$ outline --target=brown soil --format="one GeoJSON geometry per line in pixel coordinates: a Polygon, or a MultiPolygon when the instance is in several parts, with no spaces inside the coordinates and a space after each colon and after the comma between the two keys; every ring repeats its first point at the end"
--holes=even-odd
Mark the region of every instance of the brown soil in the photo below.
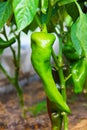
{"type": "MultiPolygon", "coordinates": [[[[5,94],[0,94],[0,130],[51,130],[51,126],[49,118],[47,112],[41,113],[36,116],[34,116],[29,112],[27,112],[27,114],[26,119],[23,119],[21,115],[21,111],[19,105],[18,99],[15,91],[5,94]]],[[[69,118],[69,130],[87,130],[87,97],[84,96],[84,94],[80,94],[76,96],[69,91],[68,94],[68,103],[71,109],[72,112],[73,113],[68,116],[69,118]]],[[[45,100],[45,94],[43,90],[42,83],[39,81],[32,81],[34,82],[30,83],[23,88],[24,92],[24,96],[25,104],[28,108],[29,107],[33,105],[36,104],[41,101],[45,100]]]]}

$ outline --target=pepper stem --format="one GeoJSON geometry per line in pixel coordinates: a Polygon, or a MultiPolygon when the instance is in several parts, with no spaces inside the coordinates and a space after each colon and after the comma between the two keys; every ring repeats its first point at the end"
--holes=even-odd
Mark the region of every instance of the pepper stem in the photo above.
{"type": "Polygon", "coordinates": [[[80,6],[76,0],[74,0],[75,3],[78,9],[80,16],[83,14],[82,10],[80,6]]]}
{"type": "Polygon", "coordinates": [[[42,32],[46,32],[45,33],[47,32],[47,28],[46,24],[43,24],[42,28],[42,32]]]}

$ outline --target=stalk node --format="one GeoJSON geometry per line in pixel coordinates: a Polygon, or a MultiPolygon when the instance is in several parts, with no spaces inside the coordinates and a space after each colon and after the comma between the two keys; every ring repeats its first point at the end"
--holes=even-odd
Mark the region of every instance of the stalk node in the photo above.
{"type": "Polygon", "coordinates": [[[62,117],[63,116],[67,114],[65,112],[61,112],[62,117]]]}

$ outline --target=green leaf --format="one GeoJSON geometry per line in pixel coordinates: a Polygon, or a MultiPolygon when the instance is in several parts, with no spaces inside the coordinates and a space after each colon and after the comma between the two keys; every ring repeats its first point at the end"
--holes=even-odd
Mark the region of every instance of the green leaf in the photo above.
{"type": "Polygon", "coordinates": [[[86,56],[87,58],[87,15],[80,11],[80,16],[79,17],[73,25],[72,24],[71,31],[71,38],[74,46],[77,51],[79,51],[81,45],[82,51],[83,49],[84,56],[86,56]]]}
{"type": "Polygon", "coordinates": [[[71,28],[71,39],[74,47],[78,54],[81,55],[82,53],[81,43],[80,42],[77,36],[78,30],[76,27],[76,23],[74,23],[71,28]]]}
{"type": "Polygon", "coordinates": [[[46,101],[41,101],[43,102],[38,103],[35,105],[29,108],[29,111],[35,116],[42,112],[46,112],[47,111],[46,106],[46,101]]]}
{"type": "Polygon", "coordinates": [[[58,4],[59,6],[63,6],[63,5],[71,3],[75,1],[76,0],[60,0],[58,4]]]}
{"type": "Polygon", "coordinates": [[[8,2],[0,2],[0,30],[2,28],[7,21],[10,16],[11,16],[12,12],[12,7],[11,0],[6,1],[8,2]]]}
{"type": "Polygon", "coordinates": [[[39,1],[40,0],[13,0],[13,5],[14,13],[17,25],[17,26],[20,32],[21,29],[22,30],[30,24],[33,20],[36,13],[39,1]]]}

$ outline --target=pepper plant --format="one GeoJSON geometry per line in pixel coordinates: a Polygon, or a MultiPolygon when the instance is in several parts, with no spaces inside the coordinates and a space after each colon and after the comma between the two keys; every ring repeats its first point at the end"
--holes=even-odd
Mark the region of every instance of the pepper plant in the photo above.
{"type": "MultiPolygon", "coordinates": [[[[42,81],[46,95],[48,112],[51,122],[52,126],[52,130],[68,130],[68,114],[71,113],[70,109],[67,103],[67,84],[72,83],[73,87],[73,92],[77,93],[81,93],[83,91],[86,78],[87,74],[86,68],[87,66],[87,31],[86,33],[87,27],[87,16],[86,12],[87,2],[86,0],[5,0],[0,0],[0,29],[3,29],[6,23],[10,28],[13,24],[17,26],[17,30],[13,31],[13,32],[17,31],[18,32],[15,36],[16,40],[17,38],[19,39],[21,31],[25,32],[27,34],[29,30],[32,30],[31,41],[31,47],[32,51],[31,56],[31,61],[34,68],[37,73],[40,77],[42,81]],[[59,49],[58,54],[56,54],[54,48],[53,50],[53,45],[56,39],[56,37],[58,37],[58,41],[59,49]],[[40,30],[41,31],[35,32],[35,30],[38,26],[40,30]],[[53,57],[54,63],[51,63],[51,57],[53,57]],[[56,71],[57,75],[54,75],[56,71]],[[67,73],[64,72],[66,71],[67,73]]],[[[1,50],[9,46],[10,46],[11,50],[12,50],[15,63],[17,63],[18,66],[16,70],[16,74],[17,78],[9,81],[14,84],[14,85],[17,89],[17,91],[20,96],[23,106],[24,107],[22,91],[20,95],[20,88],[18,84],[18,76],[20,65],[19,67],[20,59],[20,40],[18,43],[18,49],[19,51],[17,60],[15,57],[14,51],[11,45],[13,43],[14,39],[8,40],[7,37],[5,42],[1,38],[0,47],[1,50]],[[15,85],[14,83],[15,80],[15,85]]],[[[10,80],[11,79],[5,71],[2,65],[0,67],[10,80]]],[[[5,33],[4,31],[4,35],[6,36],[5,33]]]]}
{"type": "Polygon", "coordinates": [[[0,61],[0,68],[3,73],[10,82],[15,88],[17,91],[17,95],[18,95],[21,108],[23,117],[25,117],[25,110],[23,109],[25,109],[24,105],[23,96],[23,92],[21,86],[19,84],[19,76],[20,62],[20,33],[17,37],[14,31],[14,35],[13,38],[12,38],[9,40],[7,35],[6,32],[5,26],[4,26],[2,31],[1,32],[2,36],[3,35],[5,39],[4,41],[1,37],[0,40],[0,55],[2,55],[3,51],[4,53],[5,48],[10,47],[10,49],[12,53],[14,66],[14,71],[13,69],[14,73],[14,76],[13,77],[9,75],[7,71],[4,67],[2,63],[0,61]],[[18,46],[17,53],[16,55],[16,50],[12,47],[14,46],[10,46],[14,44],[17,39],[18,46]]]}

